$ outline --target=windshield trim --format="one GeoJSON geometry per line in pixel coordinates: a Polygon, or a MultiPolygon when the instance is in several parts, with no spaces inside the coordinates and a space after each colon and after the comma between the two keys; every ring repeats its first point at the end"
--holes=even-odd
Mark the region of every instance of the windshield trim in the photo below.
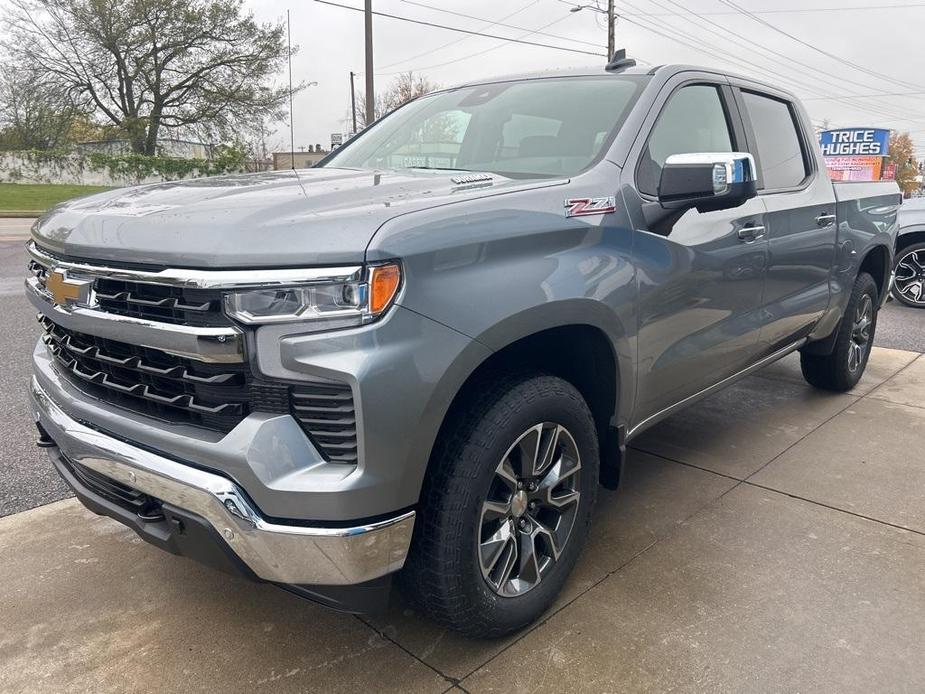
{"type": "MultiPolygon", "coordinates": [[[[637,106],[640,96],[651,79],[651,75],[627,74],[610,74],[591,73],[574,75],[542,75],[531,77],[502,78],[464,84],[438,90],[413,98],[376,120],[366,128],[358,132],[339,147],[333,150],[311,168],[323,168],[330,165],[330,161],[349,147],[355,145],[361,135],[371,128],[379,126],[386,120],[401,111],[406,107],[423,99],[428,99],[452,92],[497,84],[507,84],[533,82],[543,80],[554,80],[615,79],[636,82],[638,86],[621,115],[614,123],[596,155],[581,170],[571,173],[547,173],[537,174],[525,172],[519,172],[515,175],[510,172],[482,170],[451,169],[471,173],[485,173],[510,178],[541,178],[545,179],[570,178],[584,173],[597,165],[606,158],[616,138],[629,116],[637,106]]],[[[331,168],[349,168],[362,171],[403,171],[415,168],[411,167],[340,167],[331,168]]]]}

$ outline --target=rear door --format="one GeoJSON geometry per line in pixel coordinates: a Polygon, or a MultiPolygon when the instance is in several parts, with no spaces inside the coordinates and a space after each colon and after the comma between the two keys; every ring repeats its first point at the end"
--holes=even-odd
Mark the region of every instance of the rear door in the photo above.
{"type": "Polygon", "coordinates": [[[812,153],[811,125],[802,110],[785,95],[733,82],[751,152],[757,161],[759,197],[765,204],[769,254],[763,306],[763,326],[760,336],[761,351],[768,354],[783,348],[808,335],[830,303],[830,276],[834,262],[836,240],[835,203],[833,188],[825,171],[819,171],[812,153]]]}
{"type": "Polygon", "coordinates": [[[679,217],[665,214],[656,199],[661,168],[668,156],[681,153],[746,151],[744,135],[730,88],[713,74],[700,79],[679,75],[665,86],[649,118],[653,120],[632,150],[624,175],[634,183],[623,188],[627,209],[634,218],[633,254],[637,269],[638,297],[638,348],[637,397],[633,420],[636,425],[748,366],[754,359],[761,325],[758,313],[762,297],[768,245],[763,233],[765,204],[757,197],[736,208],[702,213],[690,208],[679,217]]]}

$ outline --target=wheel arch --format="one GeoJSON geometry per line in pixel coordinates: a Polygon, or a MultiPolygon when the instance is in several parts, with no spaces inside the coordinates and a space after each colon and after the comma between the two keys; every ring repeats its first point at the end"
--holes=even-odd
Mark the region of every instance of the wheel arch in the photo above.
{"type": "Polygon", "coordinates": [[[453,370],[444,378],[453,380],[453,384],[441,384],[434,397],[445,401],[432,403],[436,407],[443,405],[444,413],[428,454],[425,478],[433,463],[434,452],[461,410],[471,405],[480,390],[480,385],[502,373],[534,371],[557,376],[573,384],[585,399],[594,416],[602,452],[601,480],[609,487],[617,486],[622,459],[622,425],[617,416],[626,404],[628,385],[622,377],[631,373],[624,362],[631,356],[620,351],[621,345],[628,346],[626,336],[614,313],[595,300],[578,300],[580,310],[570,301],[540,306],[509,318],[480,335],[477,340],[493,351],[478,363],[469,363],[463,373],[453,370]],[[560,320],[581,315],[582,321],[560,320]]]}
{"type": "Polygon", "coordinates": [[[925,243],[925,225],[917,225],[907,229],[902,230],[896,240],[896,251],[897,255],[902,250],[911,245],[919,243],[925,243]]]}
{"type": "Polygon", "coordinates": [[[872,276],[877,287],[879,300],[881,305],[885,301],[892,270],[892,255],[888,247],[878,243],[867,250],[858,267],[858,274],[866,272],[872,276]]]}

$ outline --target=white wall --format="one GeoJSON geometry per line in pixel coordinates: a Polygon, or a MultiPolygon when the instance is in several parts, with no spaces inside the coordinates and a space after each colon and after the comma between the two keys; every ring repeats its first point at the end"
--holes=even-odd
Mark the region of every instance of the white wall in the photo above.
{"type": "MultiPolygon", "coordinates": [[[[131,176],[113,176],[106,168],[94,171],[86,154],[78,152],[65,155],[45,155],[41,153],[25,152],[0,152],[0,182],[26,183],[53,183],[110,186],[114,187],[161,181],[168,177],[158,175],[148,176],[138,179],[131,176]]],[[[170,179],[199,177],[199,172],[194,170],[189,176],[171,175],[170,179]]]]}

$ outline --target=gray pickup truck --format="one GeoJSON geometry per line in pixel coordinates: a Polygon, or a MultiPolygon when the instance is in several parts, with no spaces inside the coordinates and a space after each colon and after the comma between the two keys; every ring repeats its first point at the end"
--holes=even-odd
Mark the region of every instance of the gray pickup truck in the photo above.
{"type": "Polygon", "coordinates": [[[642,69],[619,57],[605,67],[474,82],[419,98],[381,119],[312,169],[161,183],[107,192],[57,206],[34,226],[27,291],[45,331],[33,354],[32,406],[40,438],[56,468],[87,508],[121,521],[157,546],[352,612],[372,609],[385,599],[394,576],[429,615],[448,627],[487,638],[529,625],[553,603],[586,542],[598,485],[617,486],[626,445],[645,428],[796,349],[807,381],[820,388],[847,391],[864,371],[890,277],[900,196],[894,183],[831,184],[803,109],[791,93],[748,79],[684,65],[642,69]]]}

